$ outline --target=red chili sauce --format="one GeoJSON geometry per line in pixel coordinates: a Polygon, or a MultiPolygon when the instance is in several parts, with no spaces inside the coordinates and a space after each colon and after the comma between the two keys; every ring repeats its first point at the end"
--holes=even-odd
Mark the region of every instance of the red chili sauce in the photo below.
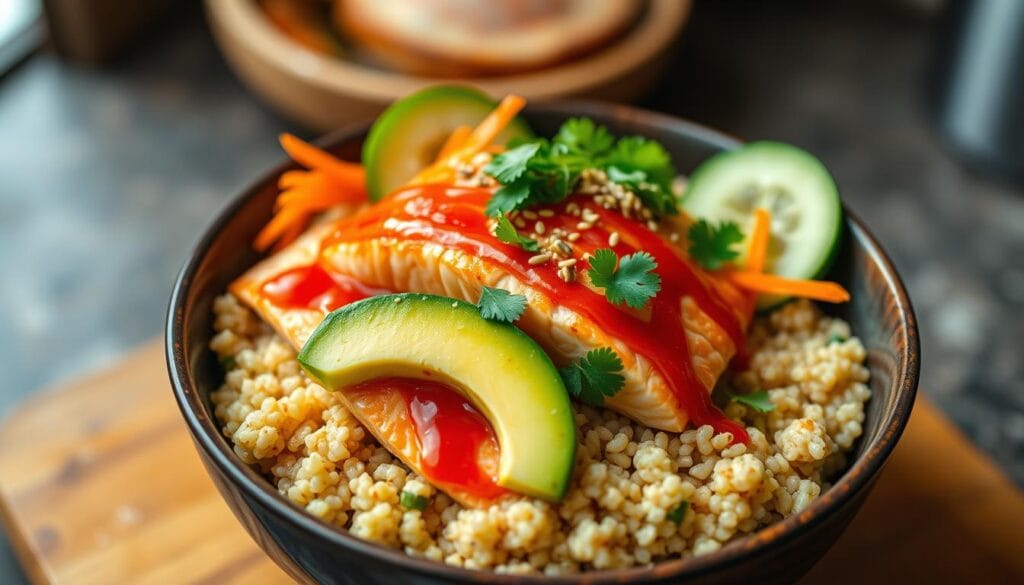
{"type": "Polygon", "coordinates": [[[328,273],[320,264],[289,269],[263,283],[261,293],[276,306],[287,308],[320,310],[325,313],[362,299],[389,292],[381,289],[374,289],[344,275],[328,273]]]}
{"type": "Polygon", "coordinates": [[[490,500],[505,494],[506,490],[496,484],[500,454],[500,449],[494,432],[488,421],[467,399],[447,385],[437,381],[407,378],[390,377],[370,380],[351,387],[347,391],[359,397],[359,403],[365,407],[376,397],[386,404],[389,392],[399,392],[406,405],[408,418],[414,428],[419,447],[421,471],[431,483],[441,486],[453,486],[478,498],[490,500]]]}

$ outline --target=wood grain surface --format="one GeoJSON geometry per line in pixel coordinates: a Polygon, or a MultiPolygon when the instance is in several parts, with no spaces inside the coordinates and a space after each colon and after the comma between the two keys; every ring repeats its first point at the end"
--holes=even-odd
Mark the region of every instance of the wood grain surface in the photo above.
{"type": "MultiPolygon", "coordinates": [[[[251,541],[223,503],[202,468],[168,387],[161,345],[152,342],[112,368],[43,393],[13,412],[0,426],[0,513],[27,573],[34,582],[68,585],[133,583],[260,584],[288,583],[288,579],[251,541]]],[[[840,541],[802,582],[835,584],[904,580],[928,582],[1024,582],[1024,497],[983,455],[974,448],[923,398],[918,404],[905,435],[869,499],[840,541]]]]}

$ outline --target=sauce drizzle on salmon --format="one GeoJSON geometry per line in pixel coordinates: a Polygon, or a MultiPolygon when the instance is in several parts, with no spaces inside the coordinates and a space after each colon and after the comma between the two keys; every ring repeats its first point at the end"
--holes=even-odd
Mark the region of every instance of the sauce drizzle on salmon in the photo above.
{"type": "Polygon", "coordinates": [[[279,307],[290,308],[319,310],[325,313],[362,299],[389,292],[368,287],[345,275],[328,273],[320,264],[314,264],[284,271],[262,284],[261,291],[266,298],[279,307]]]}
{"type": "Polygon", "coordinates": [[[374,399],[386,402],[386,393],[400,392],[407,408],[408,421],[414,426],[419,448],[420,470],[431,483],[440,487],[453,486],[482,500],[493,500],[509,492],[496,484],[500,452],[495,433],[487,420],[466,398],[450,387],[438,381],[406,378],[390,377],[370,380],[347,388],[344,392],[358,397],[362,409],[373,408],[374,399]]]}

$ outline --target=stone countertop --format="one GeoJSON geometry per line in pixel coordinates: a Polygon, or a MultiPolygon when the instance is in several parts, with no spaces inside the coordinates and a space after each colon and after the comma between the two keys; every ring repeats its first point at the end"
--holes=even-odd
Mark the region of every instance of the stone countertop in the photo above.
{"type": "MultiPolygon", "coordinates": [[[[847,204],[870,225],[892,255],[909,288],[918,313],[923,339],[922,389],[1020,485],[1024,480],[1024,190],[971,175],[943,149],[924,112],[923,75],[929,58],[931,22],[927,18],[864,7],[855,12],[757,2],[699,2],[680,46],[679,59],[661,88],[642,105],[686,117],[748,139],[775,139],[795,143],[817,154],[835,174],[847,204]]],[[[260,172],[282,158],[274,139],[283,130],[310,135],[266,109],[237,82],[220,58],[196,10],[176,18],[124,60],[104,70],[75,68],[41,52],[0,82],[0,264],[5,268],[0,284],[0,365],[7,378],[0,392],[0,415],[37,388],[110,362],[127,349],[160,333],[170,286],[191,245],[216,211],[260,172]]],[[[21,582],[9,550],[0,542],[0,583],[21,582]]]]}

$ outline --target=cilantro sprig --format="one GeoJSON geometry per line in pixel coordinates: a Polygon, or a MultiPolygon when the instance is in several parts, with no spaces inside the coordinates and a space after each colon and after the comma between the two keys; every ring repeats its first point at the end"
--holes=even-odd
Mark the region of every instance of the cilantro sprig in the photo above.
{"type": "Polygon", "coordinates": [[[623,366],[619,356],[610,348],[604,347],[589,351],[586,355],[567,367],[560,368],[559,372],[567,389],[571,396],[587,404],[595,406],[602,406],[605,398],[613,396],[624,387],[625,380],[621,373],[623,366]]]}
{"type": "Polygon", "coordinates": [[[540,248],[538,242],[530,238],[520,235],[505,213],[501,213],[498,217],[495,229],[495,236],[502,242],[509,244],[518,246],[525,250],[532,252],[537,252],[540,248]]]}
{"type": "Polygon", "coordinates": [[[484,287],[477,305],[483,318],[494,321],[512,323],[519,319],[527,306],[527,298],[522,295],[513,294],[503,289],[484,287]]]}
{"type": "Polygon", "coordinates": [[[602,288],[608,301],[614,304],[624,304],[635,309],[641,308],[658,293],[661,287],[661,277],[655,270],[658,264],[649,253],[641,251],[618,258],[614,251],[609,248],[602,248],[595,251],[589,262],[590,266],[587,273],[591,282],[595,287],[602,288]]]}
{"type": "Polygon", "coordinates": [[[730,400],[746,406],[760,413],[768,413],[775,409],[775,405],[771,400],[767,391],[762,390],[746,394],[729,394],[730,400]]]}
{"type": "Polygon", "coordinates": [[[716,226],[701,218],[690,227],[688,235],[690,241],[689,254],[695,261],[708,270],[716,270],[738,257],[740,253],[732,248],[743,241],[744,237],[738,225],[733,222],[725,221],[716,226]]]}
{"type": "Polygon", "coordinates": [[[557,203],[573,192],[584,169],[598,169],[606,172],[610,180],[634,192],[657,215],[677,214],[677,201],[672,193],[671,182],[677,174],[668,153],[660,143],[637,136],[624,137],[616,141],[608,130],[587,118],[572,118],[563,124],[552,140],[541,139],[513,144],[510,149],[494,157],[483,170],[502,184],[488,203],[487,213],[491,216],[536,205],[557,203]]]}

